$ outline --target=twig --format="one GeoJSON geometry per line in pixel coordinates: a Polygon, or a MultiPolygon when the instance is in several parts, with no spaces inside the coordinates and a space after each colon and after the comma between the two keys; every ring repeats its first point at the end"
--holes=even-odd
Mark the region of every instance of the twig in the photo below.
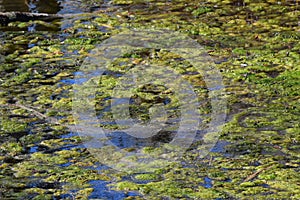
{"type": "Polygon", "coordinates": [[[23,21],[38,20],[51,21],[57,19],[63,18],[63,15],[56,14],[38,13],[20,12],[0,12],[0,23],[2,24],[6,24],[10,22],[17,21],[23,21]]]}
{"type": "Polygon", "coordinates": [[[212,165],[213,160],[213,156],[211,154],[210,156],[209,165],[212,165]]]}
{"type": "Polygon", "coordinates": [[[20,12],[0,12],[0,24],[5,25],[7,25],[9,22],[20,21],[24,22],[32,20],[52,21],[58,19],[62,19],[62,18],[78,16],[82,15],[91,14],[104,13],[113,11],[113,9],[111,10],[107,9],[109,10],[101,10],[90,13],[81,13],[61,14],[56,14],[40,13],[20,12]]]}
{"type": "Polygon", "coordinates": [[[16,104],[5,104],[2,106],[12,107],[12,106],[21,108],[30,112],[31,112],[37,117],[42,120],[44,120],[50,123],[60,125],[60,124],[57,119],[53,118],[54,117],[49,117],[34,109],[18,103],[14,103],[16,104]]]}
{"type": "Polygon", "coordinates": [[[261,169],[252,174],[246,178],[243,182],[247,182],[255,178],[256,177],[262,172],[271,168],[272,167],[274,166],[272,164],[271,166],[261,169]]]}

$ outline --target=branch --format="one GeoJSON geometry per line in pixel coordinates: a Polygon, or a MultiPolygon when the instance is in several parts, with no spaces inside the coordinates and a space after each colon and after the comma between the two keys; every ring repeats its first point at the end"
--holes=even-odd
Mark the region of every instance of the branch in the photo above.
{"type": "Polygon", "coordinates": [[[57,119],[53,118],[54,117],[49,117],[36,110],[31,108],[18,103],[14,103],[16,104],[5,104],[1,106],[13,107],[11,106],[16,107],[18,107],[33,113],[35,116],[42,120],[44,120],[52,124],[60,125],[60,124],[57,119]]]}
{"type": "Polygon", "coordinates": [[[51,21],[56,19],[60,19],[64,17],[65,15],[56,14],[38,13],[20,12],[0,12],[0,24],[4,24],[3,25],[10,23],[8,22],[20,21],[24,22],[32,20],[36,20],[51,21]]]}
{"type": "Polygon", "coordinates": [[[271,166],[261,169],[252,174],[246,178],[243,182],[247,182],[255,178],[256,177],[262,172],[271,168],[272,167],[274,166],[272,164],[271,166]]]}
{"type": "Polygon", "coordinates": [[[74,16],[90,14],[112,12],[118,9],[116,8],[112,8],[104,10],[100,10],[90,13],[83,13],[63,14],[54,14],[40,13],[20,12],[0,12],[0,24],[5,25],[6,25],[10,22],[20,21],[25,22],[32,20],[52,21],[57,19],[61,19],[67,17],[74,17],[74,16]]]}

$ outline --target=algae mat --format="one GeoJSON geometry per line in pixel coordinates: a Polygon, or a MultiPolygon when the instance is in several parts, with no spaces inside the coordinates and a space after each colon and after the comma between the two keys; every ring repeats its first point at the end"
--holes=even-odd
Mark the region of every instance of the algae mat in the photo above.
{"type": "MultiPolygon", "coordinates": [[[[299,90],[300,76],[300,45],[299,6],[298,2],[266,1],[255,2],[247,1],[138,1],[123,1],[115,0],[110,3],[117,6],[113,11],[81,14],[51,23],[41,21],[17,22],[1,27],[0,66],[0,113],[0,170],[0,199],[300,199],[300,194],[300,153],[300,126],[299,90]],[[105,166],[82,145],[87,138],[81,137],[71,128],[76,121],[72,114],[72,105],[74,78],[79,72],[80,67],[90,51],[107,39],[125,30],[139,29],[166,29],[188,35],[204,48],[222,74],[224,86],[224,96],[227,102],[227,115],[226,122],[221,131],[218,143],[206,157],[200,159],[201,141],[193,143],[185,153],[180,162],[172,162],[161,168],[144,167],[147,173],[138,173],[134,171],[121,172],[105,166]]],[[[204,78],[200,75],[194,73],[191,64],[172,52],[159,49],[145,49],[141,48],[123,55],[112,62],[107,71],[98,83],[99,87],[95,95],[95,109],[98,116],[105,120],[103,127],[118,130],[117,126],[111,122],[112,115],[109,109],[111,92],[118,83],[120,77],[140,63],[149,63],[161,66],[167,65],[178,71],[191,83],[200,103],[199,113],[209,119],[212,108],[208,100],[208,92],[204,78]]],[[[170,109],[168,114],[173,125],[168,132],[172,133],[180,116],[177,99],[165,86],[146,86],[137,90],[130,108],[132,118],[147,122],[151,105],[163,102],[170,109]]],[[[159,144],[170,142],[171,134],[160,134],[150,142],[142,143],[143,152],[154,157],[162,151],[159,144]]],[[[129,143],[123,147],[129,152],[134,152],[136,148],[129,143]]]]}

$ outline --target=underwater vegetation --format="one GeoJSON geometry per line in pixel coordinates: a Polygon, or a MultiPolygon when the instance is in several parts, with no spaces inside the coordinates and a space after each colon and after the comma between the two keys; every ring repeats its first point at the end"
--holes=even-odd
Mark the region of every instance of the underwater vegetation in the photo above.
{"type": "MultiPolygon", "coordinates": [[[[41,21],[13,22],[0,28],[0,199],[87,199],[91,198],[110,199],[300,199],[300,71],[300,28],[299,24],[300,6],[297,1],[221,1],[217,0],[195,1],[136,1],[113,0],[107,11],[79,14],[65,19],[48,22],[41,21]],[[106,39],[128,29],[165,29],[186,34],[201,45],[212,59],[223,77],[224,93],[227,103],[227,115],[226,122],[220,132],[219,141],[207,156],[200,158],[201,142],[192,144],[181,158],[181,162],[171,162],[161,168],[146,165],[142,166],[148,173],[139,173],[135,171],[120,172],[106,166],[83,145],[86,138],[80,137],[72,127],[78,120],[72,114],[72,104],[74,79],[88,53],[106,39]]],[[[210,121],[211,106],[205,81],[200,74],[195,73],[192,64],[168,50],[143,48],[127,53],[114,60],[99,81],[94,101],[97,115],[103,119],[102,127],[116,130],[120,128],[111,122],[113,117],[109,108],[112,90],[120,83],[120,77],[140,63],[162,66],[169,66],[188,80],[201,103],[198,112],[210,121]]],[[[158,83],[156,86],[146,85],[135,90],[130,109],[132,118],[145,122],[149,121],[149,109],[154,104],[165,103],[170,121],[176,124],[166,131],[171,134],[177,127],[176,121],[181,116],[178,100],[171,90],[158,83]]],[[[170,134],[161,133],[150,142],[146,141],[141,148],[144,153],[154,157],[162,151],[161,144],[170,142],[170,134]]],[[[137,147],[124,144],[124,149],[129,152],[134,152],[137,147]]],[[[110,159],[117,159],[119,155],[111,155],[110,159]]]]}

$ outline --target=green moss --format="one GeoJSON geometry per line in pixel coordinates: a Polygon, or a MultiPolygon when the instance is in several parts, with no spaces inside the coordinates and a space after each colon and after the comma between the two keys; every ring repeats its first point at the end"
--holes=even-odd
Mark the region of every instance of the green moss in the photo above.
{"type": "MultiPolygon", "coordinates": [[[[58,31],[38,32],[4,31],[1,36],[0,93],[2,105],[16,101],[29,107],[33,107],[43,114],[60,119],[61,125],[53,125],[37,118],[34,114],[22,109],[16,109],[1,105],[0,133],[2,137],[0,175],[4,198],[11,199],[28,199],[28,194],[34,199],[51,199],[63,194],[70,194],[79,199],[87,199],[93,190],[88,182],[92,180],[113,180],[111,186],[124,191],[135,190],[139,192],[147,199],[266,199],[299,199],[299,120],[299,47],[298,4],[268,0],[258,3],[251,2],[208,0],[204,3],[197,1],[151,1],[145,4],[140,1],[123,1],[115,0],[112,4],[125,4],[130,6],[117,9],[112,6],[113,14],[97,13],[84,14],[69,18],[72,22],[68,28],[57,30],[56,25],[63,22],[48,23],[40,21],[10,24],[11,28],[24,29],[33,24],[58,31]],[[94,171],[86,168],[91,166],[97,167],[103,158],[115,162],[125,156],[121,153],[116,153],[110,148],[92,152],[100,157],[94,158],[81,148],[69,149],[65,146],[81,143],[81,138],[77,136],[69,139],[58,137],[66,132],[64,125],[73,122],[71,111],[72,86],[68,86],[60,80],[71,79],[90,50],[107,38],[124,30],[138,28],[165,28],[187,34],[205,48],[223,75],[228,103],[228,121],[222,130],[220,140],[229,142],[221,151],[212,153],[202,159],[198,159],[202,141],[197,142],[181,158],[176,155],[176,147],[142,147],[141,152],[154,159],[163,154],[170,162],[160,159],[150,164],[139,163],[140,169],[152,173],[138,174],[133,167],[124,174],[110,170],[94,171]],[[53,183],[57,181],[61,183],[57,188],[28,188],[33,177],[53,183]],[[274,166],[261,172],[249,181],[243,182],[247,177],[267,166],[274,166]],[[123,176],[132,176],[139,184],[132,181],[123,181],[123,176]],[[211,177],[211,183],[206,183],[204,177],[211,177]],[[174,153],[164,154],[165,149],[174,153]],[[33,148],[39,152],[28,152],[33,148]],[[22,135],[28,131],[33,134],[22,135]]],[[[210,121],[211,108],[207,99],[208,92],[205,81],[201,75],[195,73],[194,64],[183,60],[181,56],[165,50],[138,49],[120,56],[109,65],[107,73],[94,83],[98,85],[95,102],[96,111],[104,120],[113,121],[113,114],[107,109],[111,104],[110,99],[113,89],[121,83],[120,76],[129,72],[140,64],[167,66],[185,78],[194,89],[201,103],[199,110],[202,116],[209,116],[202,121],[210,121]]],[[[163,99],[169,98],[170,102],[165,107],[170,110],[169,118],[175,121],[180,118],[180,103],[172,89],[149,85],[134,89],[132,99],[135,103],[130,106],[131,117],[146,122],[149,118],[149,108],[163,99]]],[[[117,125],[99,125],[112,130],[123,128],[117,125]]],[[[125,160],[129,162],[136,162],[138,158],[130,155],[125,160]]],[[[125,148],[126,152],[133,153],[139,148],[125,148]]],[[[120,162],[119,167],[127,167],[125,163],[120,162]]],[[[174,125],[170,130],[178,130],[174,125]]]]}
{"type": "Polygon", "coordinates": [[[224,195],[222,195],[219,191],[208,189],[201,187],[199,188],[199,192],[196,192],[190,195],[191,198],[200,199],[216,199],[224,197],[224,195]]]}
{"type": "Polygon", "coordinates": [[[33,199],[34,200],[49,200],[53,199],[52,195],[50,194],[40,194],[36,195],[33,199]]]}
{"type": "Polygon", "coordinates": [[[88,199],[88,198],[93,191],[95,189],[91,188],[84,188],[86,189],[79,190],[76,194],[76,198],[81,199],[88,199]]]}
{"type": "Polygon", "coordinates": [[[1,119],[0,126],[0,128],[5,132],[10,133],[25,132],[28,127],[27,123],[23,123],[15,120],[7,119],[1,119]]]}
{"type": "Polygon", "coordinates": [[[19,74],[15,76],[10,80],[9,81],[7,84],[9,85],[10,84],[21,84],[28,81],[28,79],[29,81],[32,75],[30,72],[25,72],[20,74],[19,74]]]}
{"type": "Polygon", "coordinates": [[[40,58],[29,58],[24,64],[23,62],[23,66],[27,68],[34,66],[33,65],[38,63],[42,61],[41,60],[40,58]]]}
{"type": "Polygon", "coordinates": [[[18,142],[6,142],[1,145],[1,150],[3,150],[7,152],[7,153],[11,155],[15,155],[20,154],[23,150],[23,149],[22,145],[18,142]]]}
{"type": "Polygon", "coordinates": [[[140,175],[136,175],[135,178],[139,180],[152,180],[152,181],[157,179],[159,177],[155,174],[138,174],[140,175]]]}
{"type": "Polygon", "coordinates": [[[12,64],[5,63],[1,63],[0,66],[0,72],[5,71],[12,71],[16,69],[18,67],[12,64]]]}
{"type": "Polygon", "coordinates": [[[197,9],[193,11],[192,10],[192,14],[195,16],[198,16],[212,11],[213,10],[209,7],[201,7],[203,6],[200,7],[197,9]]]}
{"type": "Polygon", "coordinates": [[[124,181],[122,182],[118,182],[115,186],[117,189],[122,190],[138,190],[139,188],[138,184],[133,183],[128,181],[124,181]]]}

